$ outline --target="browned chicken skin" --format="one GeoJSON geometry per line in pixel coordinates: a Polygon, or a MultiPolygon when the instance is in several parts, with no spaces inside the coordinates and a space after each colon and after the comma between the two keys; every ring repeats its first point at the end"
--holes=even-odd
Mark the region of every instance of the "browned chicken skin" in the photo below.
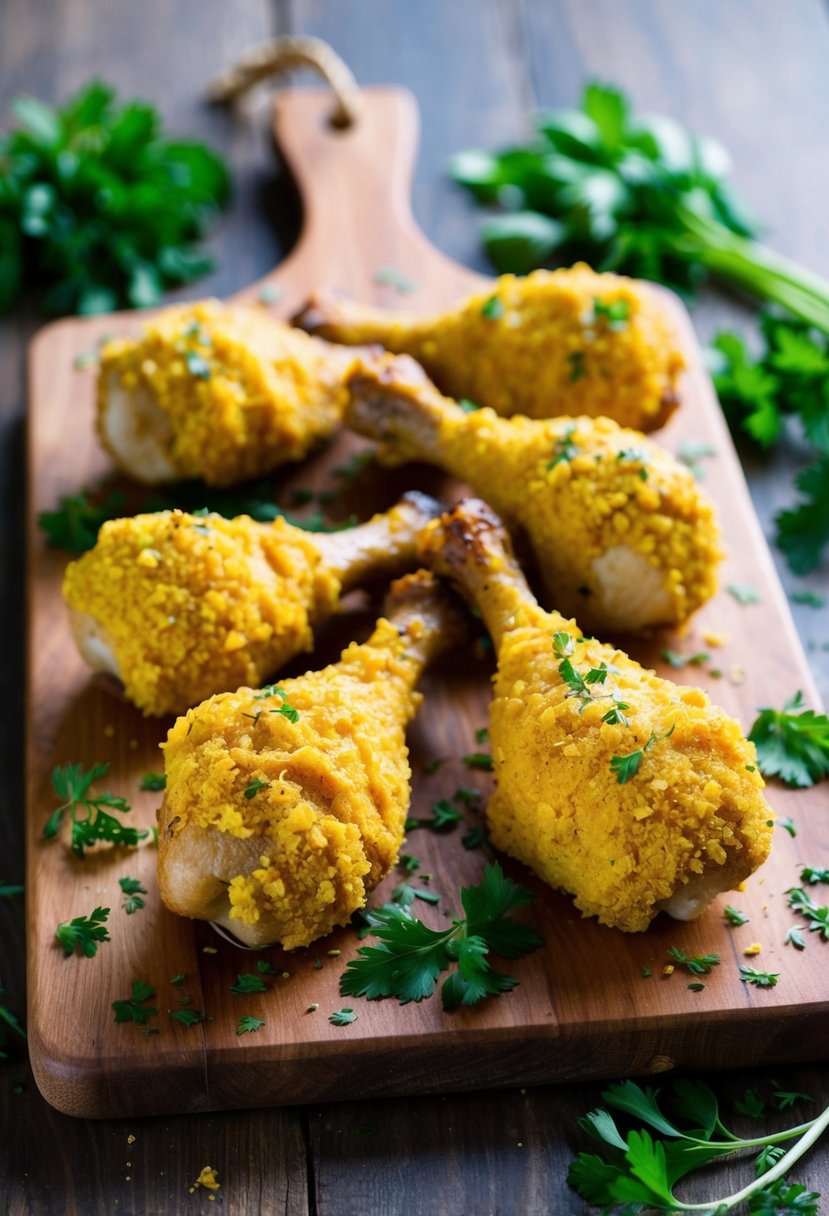
{"type": "Polygon", "coordinates": [[[441,315],[421,316],[372,308],[318,292],[294,321],[309,332],[349,346],[378,343],[390,351],[413,355],[443,392],[457,399],[465,398],[508,417],[518,413],[535,418],[569,415],[608,416],[623,425],[647,432],[664,424],[678,403],[678,378],[685,365],[663,299],[654,287],[612,274],[598,274],[582,263],[567,270],[539,271],[522,278],[506,275],[441,315]]]}
{"type": "Polygon", "coordinates": [[[484,503],[469,501],[425,528],[422,544],[423,559],[452,580],[481,612],[499,658],[490,713],[490,740],[497,788],[486,811],[492,843],[531,867],[547,882],[572,894],[580,911],[626,931],[644,930],[661,909],[682,920],[696,917],[716,894],[737,886],[765,860],[771,845],[773,815],[764,797],[754,749],[737,725],[699,689],[678,686],[642,668],[621,651],[583,636],[575,621],[542,610],[532,596],[497,518],[484,503]]]}
{"type": "Polygon", "coordinates": [[[166,790],[159,816],[159,883],[164,904],[181,915],[216,921],[251,947],[280,942],[287,950],[306,945],[346,922],[393,865],[402,842],[409,801],[409,765],[404,730],[422,700],[414,688],[426,663],[462,637],[462,610],[425,570],[395,583],[386,604],[386,614],[364,645],[350,644],[337,664],[259,691],[247,687],[210,698],[174,723],[165,745],[166,790]]]}

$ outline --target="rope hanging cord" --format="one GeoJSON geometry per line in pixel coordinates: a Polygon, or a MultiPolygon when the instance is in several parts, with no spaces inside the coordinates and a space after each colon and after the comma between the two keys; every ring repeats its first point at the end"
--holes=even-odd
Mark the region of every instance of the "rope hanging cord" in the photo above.
{"type": "Polygon", "coordinates": [[[357,121],[360,107],[360,92],[354,76],[346,64],[327,42],[312,36],[287,36],[270,40],[248,50],[234,66],[221,73],[208,87],[208,100],[217,103],[225,103],[233,101],[267,78],[296,68],[307,67],[319,73],[334,93],[335,107],[330,117],[331,124],[341,129],[350,126],[357,121]]]}

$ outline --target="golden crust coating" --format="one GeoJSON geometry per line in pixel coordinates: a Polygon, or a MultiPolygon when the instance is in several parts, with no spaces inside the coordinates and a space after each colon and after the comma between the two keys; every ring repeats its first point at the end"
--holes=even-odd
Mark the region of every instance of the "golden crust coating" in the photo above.
{"type": "Polygon", "coordinates": [[[102,526],[96,546],[66,568],[62,595],[75,615],[79,644],[85,629],[95,621],[98,642],[110,652],[128,697],[147,714],[175,713],[221,688],[257,683],[299,651],[312,648],[312,622],[334,610],[340,593],[340,579],[322,562],[319,550],[309,535],[281,520],[265,527],[244,516],[229,520],[217,515],[195,516],[177,510],[110,521],[102,526]]]}
{"type": "Polygon", "coordinates": [[[535,418],[563,415],[608,416],[623,425],[646,431],[662,426],[678,403],[678,378],[685,364],[664,305],[653,288],[610,273],[598,274],[583,263],[566,270],[539,270],[523,278],[504,274],[490,289],[462,301],[455,310],[439,316],[396,314],[321,298],[312,301],[298,323],[330,339],[351,345],[378,342],[392,352],[412,354],[444,393],[457,399],[466,398],[506,416],[519,413],[535,418]],[[613,320],[614,305],[620,319],[613,320]]]}
{"type": "Polygon", "coordinates": [[[486,407],[469,413],[439,393],[409,357],[384,355],[359,361],[348,381],[351,399],[345,416],[350,426],[379,442],[380,461],[391,466],[410,460],[430,461],[480,492],[512,529],[523,530],[531,543],[548,599],[566,614],[575,614],[587,628],[633,631],[656,625],[679,625],[716,592],[716,568],[723,555],[720,534],[712,503],[686,467],[653,441],[606,418],[502,418],[486,407]]]}
{"type": "Polygon", "coordinates": [[[164,904],[179,914],[217,920],[251,946],[279,942],[287,949],[303,946],[346,923],[393,864],[402,841],[409,800],[409,764],[404,732],[421,699],[411,688],[421,666],[413,652],[417,647],[417,622],[402,630],[383,618],[366,645],[350,644],[337,665],[281,683],[279,693],[257,692],[247,688],[213,697],[176,721],[164,746],[167,783],[159,820],[159,883],[164,904]]]}
{"type": "Polygon", "coordinates": [[[723,556],[720,533],[712,504],[689,471],[655,443],[607,418],[548,419],[542,422],[516,417],[507,421],[484,409],[459,421],[454,413],[440,433],[448,461],[473,486],[485,490],[493,508],[511,525],[519,524],[530,536],[547,596],[565,613],[575,613],[586,628],[636,629],[642,624],[680,624],[717,592],[716,568],[723,556]],[[647,580],[648,604],[638,603],[643,580],[647,580]],[[633,569],[631,554],[641,559],[633,569]]]}
{"type": "Polygon", "coordinates": [[[739,884],[763,863],[771,848],[773,814],[764,797],[753,744],[746,740],[738,723],[709,701],[703,690],[678,686],[643,668],[618,649],[583,636],[576,622],[543,610],[533,598],[496,516],[484,502],[468,501],[425,528],[421,540],[421,555],[436,571],[455,581],[483,616],[499,657],[490,712],[490,736],[496,787],[486,811],[492,843],[527,864],[547,882],[572,894],[581,911],[623,931],[641,931],[662,909],[683,920],[700,914],[715,895],[739,884]]]}
{"type": "Polygon", "coordinates": [[[574,894],[576,906],[586,915],[626,931],[644,930],[664,903],[690,882],[704,892],[733,889],[763,863],[771,847],[773,814],[765,800],[753,745],[746,741],[737,722],[712,705],[701,689],[677,686],[641,668],[621,652],[595,641],[582,641],[574,621],[566,625],[573,642],[572,664],[578,673],[606,664],[613,673],[585,705],[561,679],[552,641],[554,623],[529,613],[503,640],[489,721],[497,788],[486,812],[493,844],[532,867],[547,883],[574,894]],[[620,785],[610,760],[647,746],[635,775],[620,785]],[[630,726],[602,721],[614,704],[610,694],[626,704],[630,726]]]}
{"type": "Polygon", "coordinates": [[[346,399],[342,374],[348,363],[339,351],[280,322],[262,309],[243,305],[225,306],[214,299],[167,309],[146,323],[141,339],[113,339],[102,349],[98,389],[97,430],[104,447],[131,473],[139,475],[113,440],[109,411],[116,388],[154,403],[146,423],[155,433],[164,422],[164,456],[172,471],[165,479],[200,477],[209,484],[226,485],[260,475],[287,461],[301,460],[319,440],[331,435],[340,422],[346,399]]]}

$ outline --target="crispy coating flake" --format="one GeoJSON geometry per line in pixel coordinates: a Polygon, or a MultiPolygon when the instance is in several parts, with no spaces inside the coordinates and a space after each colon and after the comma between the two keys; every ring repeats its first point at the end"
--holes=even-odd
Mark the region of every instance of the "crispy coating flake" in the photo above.
{"type": "Polygon", "coordinates": [[[179,914],[219,920],[244,941],[255,944],[278,941],[287,949],[303,946],[346,922],[393,864],[402,840],[409,799],[409,764],[404,732],[421,699],[412,687],[421,665],[411,652],[418,640],[382,619],[368,644],[348,646],[338,664],[280,684],[284,696],[265,697],[248,688],[214,696],[176,721],[164,746],[167,784],[160,816],[159,878],[163,902],[179,914]],[[285,703],[298,712],[294,722],[279,711],[285,703]]]}
{"type": "Polygon", "coordinates": [[[525,277],[503,275],[488,289],[465,300],[453,310],[438,316],[420,317],[321,299],[312,301],[299,323],[329,338],[352,345],[378,342],[392,352],[412,354],[444,393],[457,399],[465,398],[507,416],[519,413],[535,418],[565,415],[609,416],[622,425],[648,432],[663,424],[678,403],[678,378],[685,364],[665,308],[655,291],[630,279],[608,273],[598,274],[583,263],[566,270],[539,270],[525,277]],[[614,321],[607,311],[613,308],[625,315],[614,321]]]}
{"type": "MultiPolygon", "coordinates": [[[[320,439],[328,437],[339,424],[346,400],[342,379],[345,362],[330,346],[284,324],[260,309],[210,300],[165,310],[146,324],[141,339],[113,339],[101,350],[97,422],[99,438],[116,460],[137,475],[113,434],[116,423],[109,413],[119,389],[135,402],[152,402],[146,416],[147,429],[159,434],[171,473],[164,480],[200,477],[209,484],[226,485],[265,473],[283,462],[301,460],[320,439]]],[[[142,441],[140,418],[134,418],[138,443],[142,441]]]]}
{"type": "Polygon", "coordinates": [[[63,596],[82,622],[106,622],[98,637],[112,655],[128,697],[147,714],[173,713],[206,697],[216,688],[255,684],[297,652],[312,648],[311,622],[335,608],[340,592],[340,581],[321,560],[320,552],[311,537],[281,520],[265,527],[244,516],[229,521],[217,515],[197,516],[174,510],[105,522],[95,548],[66,568],[63,596]]]}

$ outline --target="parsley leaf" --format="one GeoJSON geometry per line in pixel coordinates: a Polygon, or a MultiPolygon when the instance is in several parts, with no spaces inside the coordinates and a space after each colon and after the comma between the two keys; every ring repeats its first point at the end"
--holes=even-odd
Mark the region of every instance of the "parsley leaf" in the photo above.
{"type": "MultiPolygon", "coordinates": [[[[829,1108],[811,1122],[761,1138],[742,1139],[727,1128],[721,1118],[716,1096],[704,1083],[679,1079],[673,1085],[669,1103],[670,1118],[662,1110],[659,1090],[643,1089],[630,1080],[612,1086],[601,1093],[606,1106],[587,1113],[578,1124],[600,1147],[604,1155],[581,1152],[571,1165],[567,1182],[587,1202],[608,1211],[630,1214],[648,1211],[675,1213],[690,1211],[674,1193],[674,1184],[693,1171],[743,1148],[762,1148],[753,1182],[735,1194],[692,1206],[708,1213],[729,1211],[742,1200],[749,1200],[749,1211],[778,1216],[791,1212],[816,1213],[814,1206],[797,1206],[804,1189],[765,1174],[784,1156],[779,1143],[800,1137],[787,1154],[783,1169],[790,1167],[829,1124],[829,1108]],[[617,1120],[619,1116],[646,1124],[627,1131],[617,1120]],[[793,1198],[793,1206],[782,1206],[793,1198]]],[[[751,1094],[752,1106],[740,1106],[744,1113],[762,1114],[763,1104],[756,1094],[751,1094]]]]}
{"type": "Polygon", "coordinates": [[[752,584],[745,582],[735,582],[727,585],[726,589],[740,605],[745,605],[754,604],[763,602],[760,594],[752,584]]]}
{"type": "Polygon", "coordinates": [[[118,879],[121,890],[126,898],[122,905],[125,912],[130,915],[145,906],[145,901],[141,896],[147,894],[147,890],[142,886],[139,880],[128,877],[122,877],[118,879]]]}
{"type": "Polygon", "coordinates": [[[79,856],[84,856],[84,850],[100,840],[123,846],[134,846],[149,835],[149,831],[126,827],[117,819],[102,809],[106,807],[125,814],[131,809],[125,798],[107,793],[95,798],[89,796],[90,786],[108,772],[109,764],[97,764],[85,773],[81,764],[68,764],[53,768],[52,780],[55,791],[64,801],[51,815],[43,830],[43,837],[52,838],[57,834],[63,814],[68,810],[71,817],[71,848],[79,856]]]}
{"type": "Polygon", "coordinates": [[[462,756],[462,762],[467,768],[483,771],[493,771],[493,762],[490,754],[479,752],[475,752],[462,756]]]}
{"type": "Polygon", "coordinates": [[[121,307],[146,307],[156,304],[167,287],[188,282],[206,273],[213,264],[193,243],[201,239],[229,196],[229,174],[222,160],[202,144],[167,138],[156,109],[140,101],[118,102],[112,87],[92,80],[57,111],[27,96],[12,103],[20,125],[0,139],[0,161],[3,165],[2,205],[9,259],[0,283],[0,312],[8,309],[25,283],[39,286],[44,310],[50,313],[101,313],[121,307]]]}
{"type": "Polygon", "coordinates": [[[784,704],[782,711],[766,708],[761,710],[747,737],[756,745],[759,767],[765,776],[779,776],[787,785],[803,788],[810,787],[829,774],[829,717],[804,708],[803,692],[799,691],[784,704]]]}
{"type": "Polygon", "coordinates": [[[38,516],[38,526],[45,535],[50,547],[62,549],[73,555],[78,555],[90,549],[95,545],[100,527],[106,521],[117,518],[124,513],[124,495],[117,492],[110,493],[102,503],[95,504],[85,491],[75,495],[61,497],[55,510],[41,512],[38,516]]]}
{"type": "Polygon", "coordinates": [[[195,1010],[185,1008],[168,1011],[169,1018],[189,1028],[208,1020],[203,1010],[195,1010]]]}
{"type": "Polygon", "coordinates": [[[715,954],[696,956],[690,956],[677,947],[669,947],[668,954],[672,961],[678,965],[685,967],[691,974],[698,975],[709,974],[714,966],[719,965],[721,960],[719,954],[715,954]]]}
{"type": "Polygon", "coordinates": [[[800,876],[801,881],[811,885],[822,883],[829,883],[829,867],[813,867],[807,866],[802,869],[800,876]]]}
{"type": "Polygon", "coordinates": [[[267,991],[267,985],[260,975],[256,975],[252,973],[244,973],[238,975],[235,983],[229,987],[232,994],[243,995],[254,993],[261,993],[267,991]]]}
{"type": "Polygon", "coordinates": [[[116,1023],[132,1022],[136,1024],[144,1024],[148,1019],[158,1013],[158,1009],[147,1005],[146,1002],[153,999],[156,995],[155,988],[141,980],[134,980],[132,986],[131,998],[124,1000],[116,1000],[112,1002],[116,1023]]]}
{"type": "Polygon", "coordinates": [[[249,1015],[244,1015],[239,1019],[236,1030],[237,1037],[243,1035],[241,1034],[256,1032],[265,1024],[264,1019],[258,1019],[249,1015]]]}
{"type": "Polygon", "coordinates": [[[90,958],[97,954],[98,944],[111,940],[105,925],[111,909],[97,906],[88,917],[81,916],[58,925],[56,931],[56,939],[63,948],[66,958],[75,953],[90,958]]]}
{"type": "Polygon", "coordinates": [[[349,962],[340,980],[340,994],[377,999],[394,995],[402,1005],[432,996],[442,972],[456,967],[443,983],[441,993],[445,1009],[476,1003],[488,995],[510,990],[517,981],[492,969],[487,959],[490,952],[513,959],[541,945],[541,938],[533,929],[512,918],[511,911],[527,905],[532,898],[528,890],[505,877],[498,863],[487,865],[480,884],[461,889],[461,902],[466,915],[464,919],[455,919],[447,930],[432,930],[411,915],[405,908],[390,904],[366,912],[369,931],[380,940],[380,945],[359,947],[358,958],[349,962]]]}
{"type": "Polygon", "coordinates": [[[333,1025],[342,1027],[350,1024],[356,1021],[358,1016],[351,1008],[343,1008],[331,1014],[328,1019],[333,1025]]]}
{"type": "Polygon", "coordinates": [[[775,539],[778,546],[785,555],[791,570],[798,575],[805,575],[817,568],[820,564],[824,550],[829,542],[829,454],[823,454],[816,462],[802,469],[795,479],[795,484],[803,498],[793,507],[780,512],[775,518],[777,530],[775,539]]]}
{"type": "Polygon", "coordinates": [[[160,791],[166,789],[166,774],[161,774],[150,772],[143,775],[139,782],[139,788],[143,791],[160,791]]]}
{"type": "Polygon", "coordinates": [[[760,971],[745,965],[740,965],[740,979],[744,982],[752,985],[756,987],[765,988],[776,986],[779,978],[779,973],[770,973],[760,971]]]}

